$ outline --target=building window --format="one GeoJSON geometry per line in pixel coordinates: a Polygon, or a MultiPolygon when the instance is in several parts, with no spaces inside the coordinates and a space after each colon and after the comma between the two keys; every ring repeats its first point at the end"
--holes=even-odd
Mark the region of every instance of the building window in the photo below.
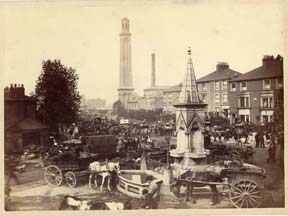
{"type": "Polygon", "coordinates": [[[230,91],[232,92],[236,92],[236,83],[231,83],[230,86],[230,91]]]}
{"type": "Polygon", "coordinates": [[[220,112],[220,107],[214,107],[214,113],[217,115],[215,116],[219,116],[220,112]]]}
{"type": "Polygon", "coordinates": [[[273,110],[262,110],[260,114],[261,116],[260,120],[262,124],[263,123],[272,122],[273,120],[273,110]]]}
{"type": "Polygon", "coordinates": [[[214,101],[215,103],[219,103],[220,102],[219,97],[219,93],[215,93],[214,96],[214,101]]]}
{"type": "Polygon", "coordinates": [[[226,104],[227,102],[227,95],[228,94],[224,93],[222,95],[222,103],[226,104]]]}
{"type": "Polygon", "coordinates": [[[201,93],[202,89],[202,84],[200,83],[198,84],[197,85],[198,91],[200,91],[201,93]]]}
{"type": "Polygon", "coordinates": [[[267,79],[263,80],[263,89],[266,90],[270,90],[271,88],[271,80],[270,79],[267,79]]]}
{"type": "Polygon", "coordinates": [[[241,108],[249,108],[250,106],[250,97],[248,96],[239,96],[238,99],[238,107],[241,108]]]}
{"type": "Polygon", "coordinates": [[[220,86],[220,85],[219,81],[215,81],[214,84],[214,90],[219,90],[220,86]]]}
{"type": "Polygon", "coordinates": [[[206,87],[205,83],[202,83],[202,91],[205,92],[206,92],[206,87]]]}
{"type": "Polygon", "coordinates": [[[264,108],[273,108],[273,96],[261,96],[261,107],[264,108]]]}
{"type": "Polygon", "coordinates": [[[250,115],[239,115],[241,123],[242,122],[250,122],[250,115]]]}
{"type": "Polygon", "coordinates": [[[205,104],[206,103],[206,99],[207,95],[205,94],[203,94],[202,96],[202,100],[205,104]]]}
{"type": "Polygon", "coordinates": [[[278,89],[283,88],[283,79],[281,78],[277,78],[276,81],[276,88],[278,89]]]}
{"type": "Polygon", "coordinates": [[[243,91],[247,91],[247,82],[241,82],[240,85],[240,90],[243,91]]]}
{"type": "Polygon", "coordinates": [[[222,83],[222,88],[223,90],[227,90],[227,81],[225,79],[222,83]]]}

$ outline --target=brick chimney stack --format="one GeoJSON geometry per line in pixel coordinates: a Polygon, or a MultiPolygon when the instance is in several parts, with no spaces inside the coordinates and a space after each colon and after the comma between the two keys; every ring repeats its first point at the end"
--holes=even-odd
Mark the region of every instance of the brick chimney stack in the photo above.
{"type": "Polygon", "coordinates": [[[10,98],[18,98],[16,99],[24,98],[25,96],[25,89],[23,84],[10,84],[10,90],[7,86],[5,89],[5,95],[8,96],[9,94],[10,98]]]}
{"type": "Polygon", "coordinates": [[[228,69],[229,69],[229,64],[226,62],[218,62],[216,66],[216,70],[220,72],[225,70],[228,69]]]}
{"type": "Polygon", "coordinates": [[[151,56],[151,87],[155,87],[156,86],[156,82],[155,67],[155,53],[152,53],[151,56]]]}
{"type": "Polygon", "coordinates": [[[276,67],[283,67],[283,56],[282,58],[279,54],[275,59],[273,55],[264,55],[264,57],[262,59],[262,65],[264,69],[264,70],[269,69],[273,67],[275,68],[276,67]]]}

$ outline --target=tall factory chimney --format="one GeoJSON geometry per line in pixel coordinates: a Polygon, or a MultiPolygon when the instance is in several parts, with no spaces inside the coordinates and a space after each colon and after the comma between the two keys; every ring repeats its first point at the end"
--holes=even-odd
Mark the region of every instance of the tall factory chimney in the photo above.
{"type": "Polygon", "coordinates": [[[151,55],[152,59],[152,63],[151,74],[151,87],[155,87],[156,85],[155,70],[155,53],[152,53],[151,55]]]}

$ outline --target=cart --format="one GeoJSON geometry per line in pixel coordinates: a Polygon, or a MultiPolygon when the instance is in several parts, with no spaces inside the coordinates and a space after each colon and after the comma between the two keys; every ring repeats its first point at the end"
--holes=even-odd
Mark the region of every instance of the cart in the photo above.
{"type": "Polygon", "coordinates": [[[44,178],[47,184],[54,187],[58,187],[65,181],[67,186],[73,188],[80,184],[80,183],[87,182],[90,174],[90,172],[88,169],[89,164],[95,161],[99,161],[107,159],[111,159],[117,156],[116,149],[116,138],[113,136],[104,135],[102,136],[87,136],[82,139],[82,142],[77,142],[77,145],[72,144],[74,143],[64,142],[71,147],[70,153],[65,152],[65,151],[53,157],[49,157],[44,160],[45,165],[44,174],[44,178]],[[102,147],[105,146],[105,148],[102,147]]]}
{"type": "Polygon", "coordinates": [[[212,163],[214,163],[220,160],[228,160],[226,159],[233,160],[243,160],[244,162],[251,163],[253,162],[253,159],[255,152],[252,147],[248,146],[244,147],[235,146],[222,143],[221,144],[217,143],[213,144],[210,144],[212,145],[205,147],[210,150],[210,154],[208,158],[208,161],[212,163]]]}
{"type": "Polygon", "coordinates": [[[85,158],[79,159],[75,161],[58,161],[46,160],[45,163],[46,166],[44,172],[44,178],[47,184],[54,187],[58,187],[59,186],[65,181],[67,186],[73,188],[83,182],[88,182],[89,175],[90,173],[88,169],[89,164],[99,158],[96,156],[91,157],[91,155],[89,158],[85,158]]]}
{"type": "Polygon", "coordinates": [[[229,189],[229,198],[232,205],[237,208],[257,208],[262,204],[264,187],[265,170],[256,166],[247,164],[243,166],[239,167],[235,166],[232,163],[232,166],[228,167],[215,166],[216,169],[209,169],[212,167],[198,166],[196,165],[189,170],[180,175],[172,184],[172,188],[175,195],[177,196],[175,188],[177,186],[183,185],[183,184],[187,185],[187,183],[194,187],[199,187],[215,185],[227,186],[227,189],[229,189]],[[214,171],[218,169],[222,171],[217,173],[214,171]]]}

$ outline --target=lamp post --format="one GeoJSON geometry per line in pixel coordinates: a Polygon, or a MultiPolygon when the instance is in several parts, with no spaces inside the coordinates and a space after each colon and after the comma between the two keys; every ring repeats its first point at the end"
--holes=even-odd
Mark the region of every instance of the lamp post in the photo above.
{"type": "Polygon", "coordinates": [[[169,157],[170,159],[170,141],[172,134],[172,129],[165,129],[165,138],[167,145],[167,156],[166,154],[167,159],[166,157],[167,168],[170,168],[169,157]]]}

